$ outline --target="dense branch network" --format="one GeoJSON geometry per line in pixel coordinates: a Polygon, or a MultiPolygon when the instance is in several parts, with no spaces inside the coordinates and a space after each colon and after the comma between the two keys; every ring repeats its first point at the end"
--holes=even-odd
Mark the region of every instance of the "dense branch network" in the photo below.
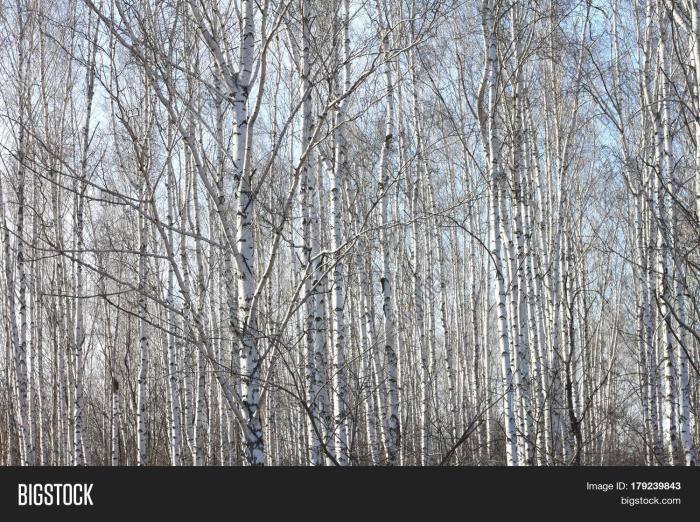
{"type": "Polygon", "coordinates": [[[695,0],[469,0],[0,0],[0,310],[4,328],[0,329],[0,456],[5,465],[524,465],[695,464],[700,423],[700,11],[695,0]]]}

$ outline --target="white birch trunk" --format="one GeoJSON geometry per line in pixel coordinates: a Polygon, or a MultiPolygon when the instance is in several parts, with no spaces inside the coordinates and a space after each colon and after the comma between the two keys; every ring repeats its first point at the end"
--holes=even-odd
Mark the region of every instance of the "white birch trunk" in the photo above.
{"type": "Polygon", "coordinates": [[[138,271],[138,317],[139,353],[139,368],[137,388],[137,465],[144,466],[148,464],[148,449],[149,429],[147,404],[148,398],[149,341],[149,334],[146,316],[148,312],[146,292],[146,287],[148,282],[147,261],[148,230],[147,221],[143,215],[147,208],[146,202],[148,197],[145,181],[141,191],[142,212],[139,213],[139,248],[138,271]]]}
{"type": "Polygon", "coordinates": [[[500,206],[500,188],[502,175],[500,169],[497,118],[497,104],[496,37],[496,21],[494,0],[487,0],[484,7],[483,16],[484,39],[487,55],[485,62],[485,75],[488,88],[488,103],[487,112],[482,127],[487,131],[484,141],[488,153],[490,188],[490,216],[491,256],[497,283],[494,287],[494,297],[497,304],[497,315],[501,361],[502,384],[505,404],[504,408],[506,436],[506,461],[509,466],[517,465],[518,460],[517,449],[517,438],[514,411],[512,375],[508,328],[507,299],[500,233],[501,223],[500,206]]]}

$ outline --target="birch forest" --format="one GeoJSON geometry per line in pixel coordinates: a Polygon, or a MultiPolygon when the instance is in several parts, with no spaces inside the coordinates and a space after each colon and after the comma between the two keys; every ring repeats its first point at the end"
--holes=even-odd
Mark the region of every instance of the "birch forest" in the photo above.
{"type": "Polygon", "coordinates": [[[0,462],[6,466],[176,466],[695,465],[700,437],[700,0],[0,0],[0,462]]]}

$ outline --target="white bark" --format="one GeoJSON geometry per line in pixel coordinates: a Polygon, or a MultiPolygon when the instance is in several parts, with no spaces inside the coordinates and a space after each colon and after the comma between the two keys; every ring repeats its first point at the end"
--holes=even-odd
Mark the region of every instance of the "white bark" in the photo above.
{"type": "Polygon", "coordinates": [[[505,285],[505,273],[502,258],[501,238],[500,189],[502,182],[502,174],[500,168],[497,117],[497,91],[498,73],[496,69],[496,20],[494,0],[487,0],[483,12],[483,27],[486,55],[484,76],[488,90],[488,105],[482,126],[486,131],[484,139],[489,165],[491,258],[497,284],[493,287],[497,310],[498,331],[501,362],[501,374],[504,398],[504,409],[506,432],[506,459],[509,466],[517,465],[518,460],[517,449],[517,438],[514,412],[512,375],[508,328],[507,297],[505,285]]]}

